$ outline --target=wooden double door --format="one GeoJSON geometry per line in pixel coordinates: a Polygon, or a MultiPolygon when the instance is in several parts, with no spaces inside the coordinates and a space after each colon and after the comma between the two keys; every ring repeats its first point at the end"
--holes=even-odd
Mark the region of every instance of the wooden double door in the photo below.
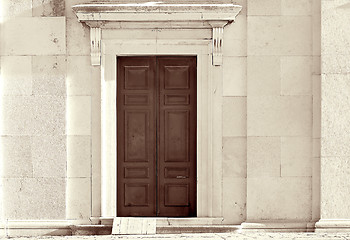
{"type": "Polygon", "coordinates": [[[196,57],[179,56],[175,57],[164,57],[151,56],[147,57],[118,57],[117,70],[117,216],[140,216],[187,217],[196,216],[196,124],[197,120],[196,107],[196,57]]]}

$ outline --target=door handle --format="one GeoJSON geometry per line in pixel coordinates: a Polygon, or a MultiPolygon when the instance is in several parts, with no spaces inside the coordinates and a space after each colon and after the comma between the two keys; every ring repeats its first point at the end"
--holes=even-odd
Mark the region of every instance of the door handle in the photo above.
{"type": "Polygon", "coordinates": [[[184,176],[178,176],[175,178],[180,179],[186,179],[188,177],[184,176]]]}

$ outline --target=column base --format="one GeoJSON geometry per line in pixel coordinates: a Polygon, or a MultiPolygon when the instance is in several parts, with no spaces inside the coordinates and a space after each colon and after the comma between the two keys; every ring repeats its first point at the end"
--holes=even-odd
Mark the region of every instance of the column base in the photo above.
{"type": "Polygon", "coordinates": [[[350,219],[322,219],[315,223],[315,232],[350,232],[350,219]]]}
{"type": "Polygon", "coordinates": [[[5,220],[0,223],[0,238],[16,237],[39,236],[47,235],[50,236],[64,236],[71,235],[71,230],[69,226],[71,223],[67,220],[5,220]]]}
{"type": "Polygon", "coordinates": [[[280,221],[276,220],[276,221],[267,220],[269,221],[253,221],[245,222],[241,224],[241,231],[244,232],[313,232],[315,228],[315,222],[306,222],[280,221]]]}

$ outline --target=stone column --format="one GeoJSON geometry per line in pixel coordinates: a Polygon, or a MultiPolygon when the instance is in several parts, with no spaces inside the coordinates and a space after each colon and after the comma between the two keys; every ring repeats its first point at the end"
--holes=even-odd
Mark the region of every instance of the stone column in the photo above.
{"type": "Polygon", "coordinates": [[[312,31],[312,10],[311,1],[307,1],[309,6],[287,5],[281,1],[276,1],[267,8],[266,4],[256,1],[247,1],[247,146],[247,219],[242,225],[243,231],[258,230],[264,229],[270,231],[283,231],[287,229],[294,231],[306,231],[309,223],[312,218],[313,179],[312,170],[312,117],[313,113],[312,70],[313,52],[312,31]]]}
{"type": "Polygon", "coordinates": [[[350,30],[348,26],[350,18],[350,3],[347,1],[332,1],[322,0],[321,19],[321,24],[322,28],[321,35],[321,64],[322,68],[321,77],[321,160],[321,182],[320,221],[316,223],[316,231],[329,231],[350,230],[350,153],[350,103],[349,99],[350,93],[350,30]]]}

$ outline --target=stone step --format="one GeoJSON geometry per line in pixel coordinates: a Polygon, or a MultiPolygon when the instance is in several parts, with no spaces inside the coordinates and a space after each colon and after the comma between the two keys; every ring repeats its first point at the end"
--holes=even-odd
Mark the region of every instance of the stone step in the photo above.
{"type": "Polygon", "coordinates": [[[197,226],[206,225],[222,225],[223,218],[203,217],[204,218],[199,217],[197,218],[156,218],[156,223],[157,227],[170,226],[185,226],[192,225],[197,226]]]}
{"type": "Polygon", "coordinates": [[[157,234],[171,234],[190,233],[227,233],[236,232],[240,231],[240,225],[185,225],[181,226],[157,226],[156,231],[157,234]]]}
{"type": "Polygon", "coordinates": [[[151,235],[156,234],[156,219],[154,218],[146,218],[126,217],[116,217],[113,222],[112,235],[151,235]]]}
{"type": "MultiPolygon", "coordinates": [[[[141,220],[148,220],[145,222],[155,222],[156,228],[155,233],[160,234],[194,233],[223,233],[236,232],[240,230],[240,225],[222,225],[222,218],[114,218],[100,218],[100,224],[92,225],[79,225],[71,226],[72,231],[72,235],[107,235],[112,234],[112,224],[115,223],[115,227],[114,234],[128,234],[129,229],[132,230],[136,227],[138,230],[139,226],[130,226],[133,225],[139,225],[141,220]],[[120,226],[124,226],[124,230],[120,226]],[[120,221],[123,220],[124,224],[120,221]],[[126,228],[128,231],[124,231],[126,228]]],[[[148,234],[151,234],[155,232],[150,230],[148,234]]],[[[140,233],[133,233],[136,234],[141,234],[142,230],[140,233]]]]}
{"type": "Polygon", "coordinates": [[[74,226],[70,226],[70,227],[72,231],[72,235],[110,235],[112,232],[112,226],[106,225],[72,225],[74,226]]]}
{"type": "Polygon", "coordinates": [[[105,217],[107,218],[101,217],[100,220],[101,224],[104,225],[112,226],[113,224],[114,218],[109,218],[105,217]]]}
{"type": "MultiPolygon", "coordinates": [[[[156,226],[156,234],[168,234],[191,233],[225,233],[236,232],[240,230],[240,226],[232,225],[186,225],[182,226],[178,225],[179,226],[156,226]]],[[[112,232],[112,226],[100,225],[78,225],[74,226],[71,226],[72,231],[72,235],[110,235],[112,232]]]]}

